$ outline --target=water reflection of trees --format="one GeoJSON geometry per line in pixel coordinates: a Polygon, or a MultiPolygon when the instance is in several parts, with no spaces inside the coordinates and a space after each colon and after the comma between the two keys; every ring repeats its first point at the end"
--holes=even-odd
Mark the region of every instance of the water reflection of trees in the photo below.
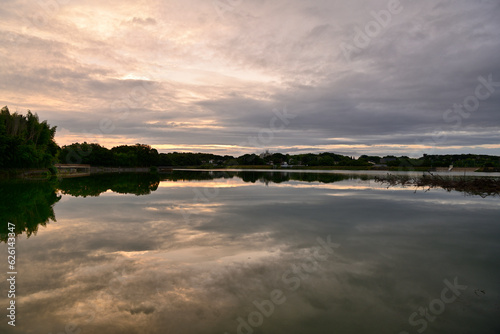
{"type": "Polygon", "coordinates": [[[464,193],[465,195],[486,197],[493,196],[493,197],[500,196],[500,179],[491,177],[476,177],[454,176],[443,176],[431,174],[425,174],[419,177],[411,177],[407,175],[393,175],[389,174],[384,177],[375,177],[375,181],[383,184],[387,184],[388,188],[392,186],[400,185],[404,187],[409,186],[415,187],[415,189],[426,189],[426,191],[436,188],[441,188],[447,190],[448,192],[457,191],[464,193]]]}
{"type": "Polygon", "coordinates": [[[198,171],[180,170],[176,170],[169,173],[164,174],[160,174],[162,181],[180,181],[201,180],[199,181],[206,180],[222,179],[221,178],[227,179],[234,178],[237,174],[236,172],[216,171],[198,171]]]}
{"type": "MultiPolygon", "coordinates": [[[[306,173],[246,171],[242,172],[210,171],[175,171],[165,174],[149,174],[145,173],[125,174],[104,174],[85,177],[63,179],[59,180],[35,181],[18,180],[0,181],[0,241],[7,241],[8,222],[15,223],[15,235],[25,233],[28,237],[37,232],[39,225],[45,226],[51,220],[56,221],[53,207],[61,198],[60,193],[78,197],[97,196],[109,190],[122,194],[146,195],[156,191],[161,181],[219,180],[236,178],[245,182],[278,183],[294,181],[299,182],[308,182],[331,183],[349,179],[360,179],[365,180],[373,178],[372,176],[328,173],[306,173]]],[[[492,181],[488,179],[479,179],[471,183],[466,183],[468,193],[484,196],[498,195],[498,179],[495,183],[496,189],[485,188],[485,182],[491,185],[492,181]]],[[[440,186],[450,191],[452,190],[465,191],[461,183],[453,184],[449,181],[444,187],[441,183],[444,178],[422,178],[433,184],[416,184],[422,186],[440,186]]],[[[408,184],[408,180],[395,177],[391,179],[375,178],[380,182],[387,182],[390,186],[398,183],[408,184]]]]}
{"type": "Polygon", "coordinates": [[[77,197],[97,196],[109,190],[123,194],[146,195],[156,191],[161,181],[176,181],[209,180],[239,178],[245,182],[280,183],[293,180],[297,181],[331,183],[350,178],[348,175],[334,174],[300,173],[266,172],[236,172],[214,171],[207,172],[191,171],[176,171],[166,174],[148,174],[144,173],[116,174],[103,174],[86,177],[47,180],[43,181],[16,180],[0,181],[0,241],[7,241],[8,222],[14,223],[16,235],[24,233],[29,237],[37,232],[39,225],[44,226],[51,220],[55,222],[54,205],[61,199],[60,193],[77,197]]]}
{"type": "Polygon", "coordinates": [[[42,181],[18,180],[0,181],[0,240],[5,242],[8,237],[8,222],[15,224],[15,235],[26,233],[27,237],[37,233],[39,226],[45,226],[50,220],[55,221],[54,206],[61,198],[59,192],[77,197],[98,196],[102,193],[111,190],[117,193],[125,194],[146,195],[156,190],[160,182],[160,176],[149,174],[104,174],[87,177],[63,179],[59,180],[55,179],[42,181]]]}
{"type": "Polygon", "coordinates": [[[122,174],[99,174],[86,177],[62,179],[58,184],[58,188],[62,193],[77,197],[97,196],[109,190],[118,193],[124,194],[147,195],[154,191],[158,188],[160,181],[158,174],[138,173],[126,173],[122,174]]]}
{"type": "Polygon", "coordinates": [[[45,226],[51,220],[56,221],[53,206],[60,200],[61,196],[58,196],[56,190],[56,183],[52,181],[39,182],[22,180],[16,180],[12,181],[1,181],[0,186],[0,241],[6,241],[8,237],[8,222],[15,224],[15,235],[26,233],[27,237],[37,233],[39,225],[45,226]]]}
{"type": "Polygon", "coordinates": [[[237,176],[246,182],[250,182],[254,183],[258,181],[268,184],[269,183],[280,183],[292,181],[313,182],[330,183],[337,182],[351,178],[351,176],[343,174],[330,174],[308,173],[298,173],[276,172],[238,172],[237,176]]]}
{"type": "Polygon", "coordinates": [[[173,171],[172,173],[162,175],[162,180],[176,181],[187,180],[206,180],[225,179],[238,178],[245,182],[249,182],[254,183],[258,182],[267,183],[279,183],[291,181],[330,183],[337,182],[348,179],[357,178],[361,176],[354,175],[326,173],[322,174],[321,173],[279,172],[267,171],[265,172],[248,170],[246,171],[191,171],[173,171]]]}

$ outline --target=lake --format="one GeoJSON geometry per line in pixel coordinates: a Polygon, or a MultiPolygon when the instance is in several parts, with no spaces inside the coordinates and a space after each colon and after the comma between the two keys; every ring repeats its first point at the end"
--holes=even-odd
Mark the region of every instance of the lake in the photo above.
{"type": "Polygon", "coordinates": [[[344,172],[175,171],[163,175],[133,174],[102,175],[47,181],[1,181],[0,209],[2,270],[7,278],[7,221],[15,225],[16,241],[16,327],[8,326],[8,281],[2,279],[0,301],[3,311],[0,333],[121,333],[197,333],[201,334],[268,333],[500,333],[500,202],[498,197],[483,197],[439,189],[419,189],[397,186],[391,187],[375,182],[372,174],[344,172]]]}

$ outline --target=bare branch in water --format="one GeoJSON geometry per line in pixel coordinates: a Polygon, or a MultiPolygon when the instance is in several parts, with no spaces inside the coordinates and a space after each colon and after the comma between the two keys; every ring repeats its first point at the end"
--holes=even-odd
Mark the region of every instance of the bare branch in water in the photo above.
{"type": "Polygon", "coordinates": [[[478,195],[484,198],[488,196],[500,196],[500,178],[487,177],[447,176],[435,175],[429,172],[429,174],[425,174],[419,177],[412,177],[408,175],[396,175],[388,174],[384,177],[375,177],[375,181],[383,184],[387,184],[388,187],[400,185],[404,187],[409,186],[415,186],[415,191],[421,188],[427,188],[425,191],[435,188],[441,188],[451,192],[452,190],[462,192],[468,195],[478,195]]]}

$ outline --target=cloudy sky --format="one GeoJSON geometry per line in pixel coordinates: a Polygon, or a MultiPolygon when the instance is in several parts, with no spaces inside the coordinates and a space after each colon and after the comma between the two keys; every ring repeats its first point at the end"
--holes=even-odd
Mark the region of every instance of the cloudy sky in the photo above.
{"type": "Polygon", "coordinates": [[[187,151],[237,155],[266,149],[287,153],[327,151],[351,155],[370,154],[390,154],[419,156],[423,153],[473,153],[500,154],[500,2],[496,0],[457,1],[361,0],[350,1],[330,0],[181,0],[159,1],[2,0],[0,11],[0,104],[24,113],[28,108],[58,128],[56,140],[61,145],[77,142],[98,142],[107,147],[124,144],[146,143],[162,152],[187,151]]]}

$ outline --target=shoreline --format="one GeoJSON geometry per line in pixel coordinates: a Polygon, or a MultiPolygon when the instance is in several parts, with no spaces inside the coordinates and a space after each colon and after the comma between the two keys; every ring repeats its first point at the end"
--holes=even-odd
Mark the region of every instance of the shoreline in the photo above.
{"type": "MultiPolygon", "coordinates": [[[[343,174],[374,175],[385,175],[389,174],[404,175],[412,174],[418,175],[422,175],[422,173],[428,173],[428,171],[416,170],[379,170],[375,169],[371,170],[337,169],[338,170],[328,169],[321,170],[319,169],[270,169],[226,168],[213,168],[209,169],[191,168],[175,168],[172,170],[187,171],[195,171],[218,172],[244,172],[246,171],[280,173],[312,173],[343,174]]],[[[500,172],[474,172],[465,174],[466,177],[500,177],[500,172]]],[[[447,172],[429,172],[435,175],[448,176],[453,176],[464,177],[464,172],[447,172]]]]}
{"type": "Polygon", "coordinates": [[[157,167],[106,167],[90,166],[87,171],[65,170],[60,170],[54,171],[54,167],[47,168],[27,169],[0,169],[0,180],[15,179],[48,179],[52,177],[59,177],[63,178],[72,177],[81,177],[99,174],[118,173],[168,173],[176,170],[185,171],[217,171],[238,172],[243,171],[295,173],[301,172],[308,173],[340,173],[378,175],[390,173],[433,173],[438,175],[461,176],[481,176],[500,177],[500,171],[484,171],[484,168],[456,168],[450,171],[446,168],[428,168],[424,167],[414,168],[399,168],[395,167],[381,168],[346,166],[309,166],[274,168],[268,165],[262,166],[250,166],[245,166],[211,167],[205,166],[179,166],[157,167]]]}

